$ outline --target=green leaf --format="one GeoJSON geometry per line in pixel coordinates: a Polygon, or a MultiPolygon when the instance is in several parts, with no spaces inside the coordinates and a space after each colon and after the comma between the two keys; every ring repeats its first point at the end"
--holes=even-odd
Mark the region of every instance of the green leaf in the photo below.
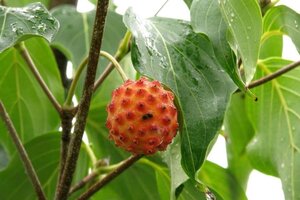
{"type": "Polygon", "coordinates": [[[254,134],[253,128],[246,114],[246,107],[245,103],[246,99],[245,95],[241,93],[239,93],[232,95],[231,100],[226,113],[224,121],[225,131],[226,144],[228,165],[228,169],[231,173],[237,180],[242,187],[246,189],[249,173],[251,172],[252,168],[249,162],[247,155],[246,148],[254,134]]]}
{"type": "MultiPolygon", "coordinates": [[[[249,157],[253,166],[264,173],[277,176],[281,179],[285,195],[285,199],[295,200],[300,198],[300,191],[299,193],[300,183],[297,177],[300,177],[300,140],[299,136],[300,124],[300,109],[299,104],[300,90],[299,85],[300,69],[297,68],[273,80],[258,87],[253,90],[259,97],[259,103],[247,101],[247,112],[255,130],[255,135],[248,147],[249,157]]],[[[291,62],[278,58],[272,58],[259,63],[255,80],[270,74],[291,62]]]]}
{"type": "MultiPolygon", "coordinates": [[[[53,192],[55,189],[55,183],[56,183],[60,149],[59,145],[60,141],[59,133],[51,133],[35,138],[24,145],[31,160],[39,178],[43,187],[46,191],[46,195],[53,198],[53,192]]],[[[18,154],[15,154],[12,159],[9,165],[4,171],[0,172],[0,199],[13,200],[20,199],[21,196],[23,200],[29,199],[35,199],[36,195],[32,185],[26,173],[23,165],[20,159],[18,154]]]]}
{"type": "MultiPolygon", "coordinates": [[[[43,91],[24,60],[17,49],[12,48],[0,54],[0,98],[3,102],[7,110],[22,141],[26,142],[37,136],[47,132],[57,130],[60,123],[59,115],[58,114],[43,91]]],[[[61,103],[64,95],[59,72],[52,51],[46,42],[40,38],[33,38],[26,41],[25,44],[38,70],[55,97],[61,103]]],[[[11,141],[4,125],[0,122],[0,140],[2,144],[7,150],[10,155],[15,151],[15,148],[11,141]]]]}
{"type": "MultiPolygon", "coordinates": [[[[85,13],[81,13],[77,12],[75,7],[73,6],[64,5],[56,8],[51,12],[59,21],[61,25],[61,28],[52,44],[56,48],[63,52],[67,57],[73,64],[75,71],[83,59],[87,57],[89,50],[92,31],[95,13],[95,10],[85,13]]],[[[122,17],[114,12],[109,11],[107,16],[106,23],[101,50],[103,50],[113,55],[117,50],[119,43],[123,37],[126,31],[126,29],[122,21],[122,17]]],[[[108,61],[101,56],[98,67],[97,75],[101,74],[108,63],[108,61]]],[[[82,73],[81,77],[76,89],[76,95],[81,97],[85,73],[82,73]]]]}
{"type": "MultiPolygon", "coordinates": [[[[90,44],[95,12],[94,10],[86,13],[77,12],[75,6],[65,5],[53,9],[52,12],[53,16],[57,18],[60,23],[61,27],[52,43],[54,47],[58,48],[61,51],[70,59],[74,66],[76,68],[87,55],[88,55],[90,44]]],[[[114,54],[117,49],[119,43],[126,31],[124,24],[123,25],[121,16],[113,12],[108,12],[107,21],[105,29],[102,47],[101,49],[110,53],[114,54]]],[[[102,62],[105,60],[101,58],[101,66],[103,69],[107,62],[102,62]]]]}
{"type": "Polygon", "coordinates": [[[239,75],[239,72],[237,68],[236,62],[236,58],[227,41],[227,37],[226,37],[228,29],[226,24],[222,16],[221,10],[218,5],[218,0],[207,1],[205,0],[194,0],[191,9],[191,24],[195,32],[200,32],[206,34],[210,39],[213,45],[214,50],[216,57],[221,65],[224,69],[230,76],[235,83],[241,90],[245,90],[245,86],[239,75]]]}
{"type": "Polygon", "coordinates": [[[233,37],[234,42],[241,57],[243,62],[246,83],[250,82],[255,72],[259,49],[260,45],[260,41],[262,33],[262,19],[260,9],[257,0],[221,0],[219,5],[223,15],[223,17],[233,37]]]}
{"type": "Polygon", "coordinates": [[[132,59],[136,70],[142,74],[158,80],[171,88],[176,95],[178,102],[182,121],[180,122],[181,142],[182,165],[186,173],[192,178],[200,167],[205,158],[207,148],[210,142],[214,137],[221,125],[228,99],[230,94],[233,90],[233,85],[230,79],[219,65],[215,57],[211,43],[205,35],[194,33],[188,23],[184,21],[164,18],[142,19],[135,15],[130,10],[125,13],[124,19],[125,23],[132,33],[134,37],[134,42],[132,45],[132,59]]]}
{"type": "Polygon", "coordinates": [[[95,194],[92,198],[92,200],[104,199],[125,200],[138,200],[143,199],[152,200],[156,200],[160,199],[159,196],[156,185],[156,176],[154,170],[150,167],[140,163],[136,163],[128,169],[115,179],[108,185],[95,194]]]}
{"type": "MultiPolygon", "coordinates": [[[[49,199],[53,199],[54,197],[57,180],[59,162],[60,148],[60,132],[53,132],[35,138],[24,145],[27,152],[37,173],[38,176],[46,195],[49,199]]],[[[21,196],[23,200],[36,199],[36,194],[34,190],[30,180],[25,172],[24,166],[19,157],[19,154],[14,154],[11,161],[9,165],[5,170],[0,172],[0,199],[11,200],[20,199],[21,196]]],[[[75,182],[80,180],[84,177],[82,176],[87,174],[89,167],[82,162],[90,163],[85,159],[87,155],[85,151],[81,151],[79,157],[78,164],[79,170],[77,167],[75,174],[75,182]],[[78,178],[76,181],[76,177],[78,178]]]]}
{"type": "Polygon", "coordinates": [[[193,2],[193,0],[184,0],[185,4],[190,8],[193,2]]]}
{"type": "Polygon", "coordinates": [[[0,171],[4,169],[2,168],[5,168],[7,165],[9,161],[9,157],[3,146],[0,144],[0,171]]]}
{"type": "Polygon", "coordinates": [[[170,183],[171,184],[170,193],[171,199],[175,199],[175,195],[176,189],[188,179],[188,178],[183,169],[182,168],[180,161],[181,161],[180,146],[180,137],[176,136],[178,137],[175,137],[172,143],[168,148],[166,151],[161,154],[163,159],[167,164],[169,168],[171,178],[170,183]]]}
{"type": "Polygon", "coordinates": [[[207,161],[206,161],[199,172],[198,175],[199,180],[201,181],[216,192],[225,200],[239,199],[240,200],[247,200],[245,193],[242,188],[234,177],[228,170],[221,167],[211,162],[207,161]]]}
{"type": "Polygon", "coordinates": [[[12,47],[17,43],[28,38],[35,36],[40,36],[50,41],[51,41],[58,30],[59,26],[58,22],[48,11],[41,3],[34,3],[22,8],[12,8],[0,6],[0,28],[1,26],[0,35],[0,53],[6,49],[12,47]]]}
{"type": "Polygon", "coordinates": [[[262,42],[265,38],[267,38],[273,35],[278,35],[285,34],[289,36],[292,40],[297,48],[298,52],[300,52],[300,40],[299,36],[300,32],[300,14],[299,14],[290,8],[289,8],[285,6],[278,6],[270,9],[266,14],[264,18],[264,34],[262,38],[262,42]]]}
{"type": "Polygon", "coordinates": [[[267,32],[268,35],[269,36],[263,35],[261,42],[261,45],[259,58],[262,59],[266,59],[270,57],[280,57],[282,56],[283,44],[283,40],[281,35],[276,35],[268,34],[271,32],[267,32]]]}
{"type": "Polygon", "coordinates": [[[47,7],[49,6],[50,2],[50,0],[5,0],[6,5],[9,6],[14,7],[18,7],[25,6],[31,3],[39,2],[46,6],[47,7]]]}
{"type": "Polygon", "coordinates": [[[195,182],[190,180],[192,179],[188,179],[182,186],[182,192],[179,194],[178,199],[179,200],[206,200],[210,198],[206,198],[206,194],[198,189],[194,183],[195,182]]]}

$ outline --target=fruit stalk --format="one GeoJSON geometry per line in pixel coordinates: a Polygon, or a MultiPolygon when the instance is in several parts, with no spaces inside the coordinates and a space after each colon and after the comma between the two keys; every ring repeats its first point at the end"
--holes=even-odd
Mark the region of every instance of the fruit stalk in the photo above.
{"type": "Polygon", "coordinates": [[[115,178],[128,168],[142,157],[144,155],[133,155],[126,160],[118,167],[113,171],[108,174],[102,179],[98,182],[94,184],[84,193],[77,199],[79,200],[85,200],[90,198],[88,197],[90,197],[104,186],[115,178]]]}

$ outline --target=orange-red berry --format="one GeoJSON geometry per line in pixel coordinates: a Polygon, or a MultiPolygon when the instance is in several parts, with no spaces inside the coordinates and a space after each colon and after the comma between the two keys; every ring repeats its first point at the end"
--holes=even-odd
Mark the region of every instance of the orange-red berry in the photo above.
{"type": "Polygon", "coordinates": [[[136,81],[129,80],[127,81],[112,93],[112,99],[107,108],[108,116],[106,126],[110,131],[109,138],[114,141],[116,145],[134,154],[154,154],[155,152],[165,150],[175,136],[178,130],[177,111],[173,101],[174,97],[173,93],[164,89],[158,81],[151,81],[144,77],[136,81]]]}

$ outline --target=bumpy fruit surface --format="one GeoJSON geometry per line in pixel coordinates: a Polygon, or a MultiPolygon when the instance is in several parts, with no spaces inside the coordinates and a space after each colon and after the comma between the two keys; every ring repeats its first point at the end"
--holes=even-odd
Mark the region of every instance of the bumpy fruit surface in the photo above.
{"type": "Polygon", "coordinates": [[[158,81],[149,81],[147,78],[143,77],[136,81],[129,80],[112,92],[112,99],[107,108],[108,115],[106,125],[110,131],[109,138],[114,141],[116,145],[134,154],[154,154],[155,152],[165,150],[167,145],[171,143],[178,130],[177,110],[173,102],[174,101],[174,97],[173,93],[164,89],[158,81]]]}

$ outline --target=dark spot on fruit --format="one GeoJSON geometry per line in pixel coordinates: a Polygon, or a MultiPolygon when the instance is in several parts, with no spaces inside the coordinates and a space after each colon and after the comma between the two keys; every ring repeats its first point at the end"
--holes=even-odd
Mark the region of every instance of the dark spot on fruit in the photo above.
{"type": "Polygon", "coordinates": [[[136,96],[143,97],[146,93],[147,92],[143,89],[138,89],[136,93],[138,95],[136,96]]]}
{"type": "Polygon", "coordinates": [[[154,96],[150,94],[149,96],[148,94],[147,101],[150,103],[154,103],[155,101],[155,97],[154,96]]]}
{"type": "Polygon", "coordinates": [[[142,116],[142,120],[147,120],[153,118],[153,115],[151,113],[147,113],[142,116]]]}
{"type": "Polygon", "coordinates": [[[145,131],[143,130],[138,130],[138,135],[141,137],[145,135],[145,131]]]}
{"type": "Polygon", "coordinates": [[[167,101],[168,99],[168,94],[167,93],[163,93],[161,96],[161,98],[163,101],[167,101]]]}
{"type": "Polygon", "coordinates": [[[108,111],[112,113],[115,111],[115,107],[113,103],[110,103],[107,108],[107,112],[108,111]]]}
{"type": "Polygon", "coordinates": [[[130,100],[128,99],[123,99],[121,102],[122,107],[126,107],[130,104],[130,100]]]}
{"type": "Polygon", "coordinates": [[[139,111],[143,111],[145,109],[145,105],[143,103],[139,103],[137,104],[137,108],[139,111]]]}
{"type": "Polygon", "coordinates": [[[155,125],[151,125],[150,127],[150,131],[153,131],[154,132],[158,130],[158,127],[155,125]]]}
{"type": "Polygon", "coordinates": [[[134,131],[134,127],[131,125],[128,127],[128,131],[132,133],[134,131]]]}
{"type": "Polygon", "coordinates": [[[126,118],[129,120],[133,120],[135,117],[134,113],[130,111],[126,113],[126,118]]]}
{"type": "Polygon", "coordinates": [[[121,117],[120,115],[116,117],[115,120],[117,123],[117,124],[122,125],[124,122],[123,117],[122,119],[122,115],[121,117]]]}
{"type": "Polygon", "coordinates": [[[157,138],[152,138],[148,140],[148,144],[152,146],[157,146],[159,142],[157,138]]]}
{"type": "Polygon", "coordinates": [[[171,123],[171,119],[168,117],[166,116],[162,118],[162,123],[165,125],[167,125],[171,123]]]}
{"type": "Polygon", "coordinates": [[[128,97],[129,96],[132,94],[132,89],[130,88],[126,88],[125,93],[128,97]]]}
{"type": "Polygon", "coordinates": [[[136,81],[136,85],[139,86],[143,86],[145,81],[144,79],[138,79],[140,80],[136,81]]]}
{"type": "Polygon", "coordinates": [[[120,141],[125,142],[127,138],[125,138],[127,137],[122,134],[120,134],[119,139],[120,141]]]}
{"type": "Polygon", "coordinates": [[[139,142],[138,139],[137,138],[133,139],[132,143],[133,142],[136,146],[139,142]]]}

